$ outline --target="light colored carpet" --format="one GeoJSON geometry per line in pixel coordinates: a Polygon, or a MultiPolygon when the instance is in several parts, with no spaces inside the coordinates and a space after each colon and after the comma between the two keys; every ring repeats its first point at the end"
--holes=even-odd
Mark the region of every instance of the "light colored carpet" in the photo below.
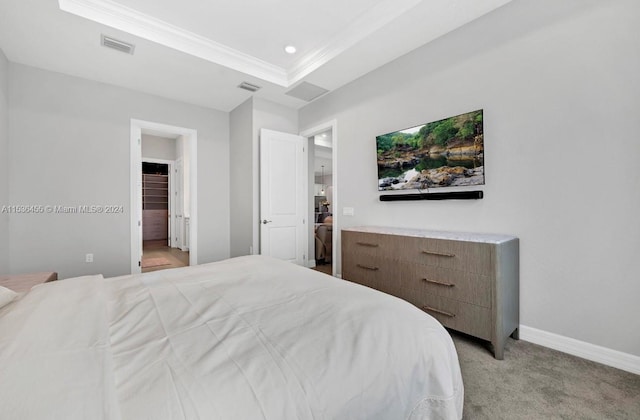
{"type": "Polygon", "coordinates": [[[479,419],[577,419],[584,420],[623,419],[640,420],[640,376],[566,354],[521,340],[508,339],[503,361],[496,360],[482,341],[450,331],[458,352],[465,388],[464,419],[474,420],[479,419]]]}
{"type": "Polygon", "coordinates": [[[142,268],[148,268],[161,266],[170,265],[171,263],[169,260],[163,257],[158,257],[154,258],[143,258],[141,264],[142,268]]]}

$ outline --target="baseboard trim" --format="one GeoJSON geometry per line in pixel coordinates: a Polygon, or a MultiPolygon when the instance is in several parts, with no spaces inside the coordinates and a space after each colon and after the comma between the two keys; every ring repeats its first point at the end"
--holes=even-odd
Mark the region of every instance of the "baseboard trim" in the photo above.
{"type": "Polygon", "coordinates": [[[589,360],[636,374],[640,374],[640,357],[626,353],[581,341],[549,332],[521,325],[519,329],[519,337],[523,340],[589,360]]]}

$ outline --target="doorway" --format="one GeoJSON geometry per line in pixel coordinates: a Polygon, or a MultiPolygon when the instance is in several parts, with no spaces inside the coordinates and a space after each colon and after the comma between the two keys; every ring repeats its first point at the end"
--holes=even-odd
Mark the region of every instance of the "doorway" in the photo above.
{"type": "Polygon", "coordinates": [[[309,224],[309,254],[316,259],[309,258],[310,267],[335,276],[339,258],[339,251],[337,246],[339,239],[338,195],[336,186],[337,176],[337,155],[335,151],[337,146],[337,122],[333,120],[302,132],[302,136],[308,139],[309,155],[309,176],[310,180],[309,191],[310,213],[309,219],[315,222],[309,224]]]}
{"type": "MultiPolygon", "coordinates": [[[[186,265],[197,265],[197,259],[197,130],[132,119],[131,126],[131,272],[136,273],[186,265]],[[144,223],[145,204],[147,210],[160,210],[160,214],[164,209],[154,208],[162,206],[162,188],[150,188],[148,200],[144,200],[142,139],[144,135],[173,139],[175,143],[175,156],[164,160],[145,157],[148,163],[167,164],[165,178],[167,199],[166,220],[163,214],[159,216],[151,217],[151,213],[147,214],[147,224],[144,223]],[[160,230],[160,237],[166,231],[166,239],[162,237],[155,238],[147,236],[149,242],[145,241],[144,230],[160,230]],[[164,258],[169,262],[156,260],[153,266],[142,267],[143,257],[164,258]],[[175,182],[178,178],[182,180],[179,184],[175,182]],[[151,224],[157,225],[152,229],[151,224]]],[[[148,186],[160,187],[164,168],[159,165],[153,178],[157,182],[148,186]]]]}
{"type": "Polygon", "coordinates": [[[158,146],[150,147],[154,142],[159,144],[166,143],[164,157],[175,158],[176,141],[143,134],[142,143],[142,236],[143,244],[141,268],[142,273],[172,268],[189,266],[189,252],[181,249],[181,244],[179,240],[181,220],[173,216],[181,213],[183,196],[177,192],[184,188],[181,183],[182,177],[178,176],[179,170],[174,160],[167,160],[146,157],[150,154],[157,155],[158,146]]]}
{"type": "Polygon", "coordinates": [[[328,274],[332,274],[333,251],[333,189],[332,138],[332,129],[326,131],[313,136],[313,160],[314,174],[313,172],[314,186],[313,190],[314,198],[314,253],[316,270],[324,272],[328,274]]]}

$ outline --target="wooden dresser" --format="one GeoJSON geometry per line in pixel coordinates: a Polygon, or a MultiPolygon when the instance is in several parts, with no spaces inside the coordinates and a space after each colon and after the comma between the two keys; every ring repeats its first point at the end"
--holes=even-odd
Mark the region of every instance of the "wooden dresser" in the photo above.
{"type": "Polygon", "coordinates": [[[440,321],[444,326],[492,342],[495,359],[503,359],[505,339],[510,335],[517,339],[519,323],[519,241],[516,237],[504,235],[444,232],[410,229],[375,227],[359,227],[342,230],[342,278],[371,287],[406,300],[422,309],[440,321]]]}

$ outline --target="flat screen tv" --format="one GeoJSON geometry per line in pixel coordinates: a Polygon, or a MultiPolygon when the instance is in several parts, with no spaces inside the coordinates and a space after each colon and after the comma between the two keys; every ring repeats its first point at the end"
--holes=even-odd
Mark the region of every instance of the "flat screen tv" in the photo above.
{"type": "Polygon", "coordinates": [[[484,163],[483,120],[483,109],[381,135],[376,137],[377,153],[378,191],[403,190],[426,190],[434,188],[483,185],[485,181],[484,163]]]}

